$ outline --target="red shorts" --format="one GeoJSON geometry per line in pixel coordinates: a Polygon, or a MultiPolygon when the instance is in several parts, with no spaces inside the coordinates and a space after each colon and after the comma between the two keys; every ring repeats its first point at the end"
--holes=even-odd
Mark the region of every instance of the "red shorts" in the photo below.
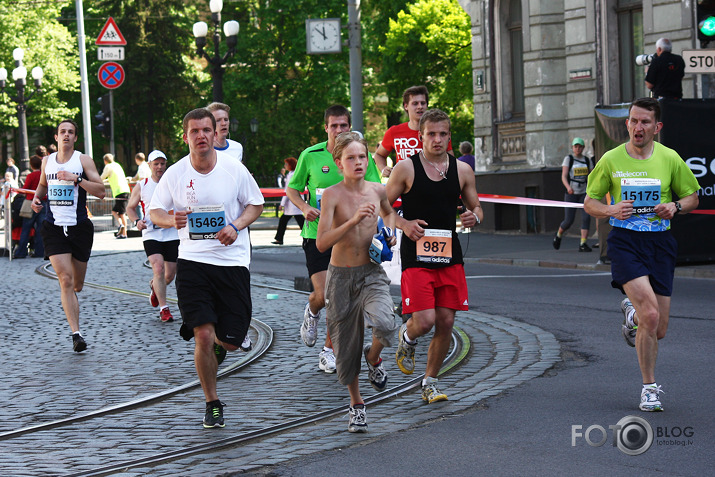
{"type": "Polygon", "coordinates": [[[468,310],[468,292],[463,264],[458,264],[447,267],[435,269],[417,268],[409,268],[402,272],[401,280],[402,308],[403,313],[410,313],[440,307],[456,310],[468,310]]]}

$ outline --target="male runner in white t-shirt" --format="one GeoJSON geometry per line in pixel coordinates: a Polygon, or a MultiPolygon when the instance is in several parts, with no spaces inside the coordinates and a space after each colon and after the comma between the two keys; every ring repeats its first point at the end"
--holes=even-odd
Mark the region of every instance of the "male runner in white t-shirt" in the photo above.
{"type": "Polygon", "coordinates": [[[229,139],[230,116],[229,118],[230,107],[224,103],[214,102],[205,107],[212,113],[216,121],[216,135],[214,141],[214,148],[218,151],[226,153],[242,162],[243,158],[243,147],[239,142],[229,139]]]}
{"type": "Polygon", "coordinates": [[[242,163],[213,148],[216,122],[212,114],[205,107],[188,112],[183,121],[183,140],[189,147],[190,153],[166,171],[155,190],[150,207],[150,220],[161,227],[175,227],[178,231],[180,242],[177,266],[176,289],[183,322],[180,332],[183,339],[195,339],[194,363],[206,398],[206,411],[203,423],[205,428],[224,427],[223,405],[218,398],[216,388],[216,372],[227,351],[238,350],[249,329],[252,310],[249,267],[250,259],[250,242],[246,228],[262,214],[264,200],[256,182],[242,163]]]}

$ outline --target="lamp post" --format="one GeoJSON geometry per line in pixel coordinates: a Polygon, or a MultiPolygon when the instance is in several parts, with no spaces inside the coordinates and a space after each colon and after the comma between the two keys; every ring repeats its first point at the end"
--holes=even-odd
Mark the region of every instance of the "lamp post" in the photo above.
{"type": "MultiPolygon", "coordinates": [[[[21,149],[20,154],[20,170],[24,171],[29,169],[29,150],[27,133],[26,112],[26,102],[30,100],[35,94],[41,92],[43,72],[42,68],[38,66],[33,68],[31,74],[34,80],[35,90],[31,92],[28,96],[25,96],[27,73],[27,69],[23,66],[24,50],[20,48],[13,49],[13,56],[15,63],[15,68],[12,72],[12,78],[15,83],[17,96],[13,97],[9,96],[16,104],[21,149]]],[[[4,68],[0,68],[0,93],[5,93],[5,89],[8,76],[8,71],[4,68]]]]}
{"type": "Polygon", "coordinates": [[[225,35],[228,48],[227,52],[221,57],[219,49],[221,37],[220,34],[221,12],[223,5],[223,0],[210,0],[211,19],[214,26],[213,40],[214,54],[212,58],[204,49],[207,43],[208,25],[204,22],[198,22],[193,25],[193,33],[195,37],[198,57],[204,57],[211,65],[211,71],[213,82],[213,102],[223,102],[223,68],[226,61],[236,52],[237,38],[239,30],[239,23],[234,20],[229,21],[224,24],[223,29],[225,35]]]}

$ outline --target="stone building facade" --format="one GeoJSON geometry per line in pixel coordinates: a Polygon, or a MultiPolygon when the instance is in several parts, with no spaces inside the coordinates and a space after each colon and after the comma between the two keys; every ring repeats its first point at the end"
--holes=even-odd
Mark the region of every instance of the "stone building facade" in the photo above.
{"type": "MultiPolygon", "coordinates": [[[[479,192],[561,200],[564,192],[560,179],[562,161],[571,151],[571,139],[580,137],[586,140],[586,154],[594,156],[595,118],[594,109],[596,105],[624,103],[649,94],[644,83],[645,67],[635,65],[635,56],[645,53],[654,53],[656,40],[662,36],[672,40],[674,53],[698,47],[693,29],[696,0],[459,0],[472,21],[472,48],[475,151],[479,192]]],[[[555,230],[562,217],[562,210],[487,204],[487,229],[543,232],[555,230]]],[[[699,77],[687,74],[683,81],[684,98],[699,97],[699,77]]]]}

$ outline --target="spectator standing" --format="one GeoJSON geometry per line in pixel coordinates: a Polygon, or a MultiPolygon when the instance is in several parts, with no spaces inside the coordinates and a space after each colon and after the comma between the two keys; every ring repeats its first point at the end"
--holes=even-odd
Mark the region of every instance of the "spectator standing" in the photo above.
{"type": "Polygon", "coordinates": [[[137,182],[152,176],[152,171],[147,162],[146,157],[141,151],[135,155],[135,162],[137,166],[137,170],[136,175],[132,177],[131,182],[137,182]]]}
{"type": "MultiPolygon", "coordinates": [[[[573,203],[583,203],[586,196],[586,190],[588,174],[593,168],[591,160],[583,154],[585,143],[582,138],[576,137],[571,144],[573,153],[566,156],[562,164],[562,182],[566,190],[563,201],[573,203]]],[[[577,208],[567,207],[565,211],[565,216],[556,233],[552,242],[554,249],[559,250],[563,234],[570,228],[574,221],[577,208]]],[[[590,216],[582,208],[581,213],[581,234],[579,252],[591,252],[592,250],[587,243],[587,239],[590,226],[590,216]]]]}
{"type": "Polygon", "coordinates": [[[672,44],[670,40],[666,38],[659,38],[656,43],[656,55],[648,68],[645,79],[645,83],[648,89],[652,90],[654,98],[680,99],[682,96],[682,79],[684,75],[685,64],[683,58],[679,55],[672,53],[672,44]]]}
{"type": "Polygon", "coordinates": [[[121,165],[115,162],[113,155],[108,153],[103,156],[105,166],[101,176],[102,180],[106,180],[109,184],[114,198],[114,204],[112,210],[112,214],[120,225],[116,235],[117,239],[127,239],[127,229],[126,208],[130,193],[130,188],[125,174],[121,165]]]}
{"type": "MultiPolygon", "coordinates": [[[[280,207],[283,211],[283,213],[279,220],[278,227],[274,239],[273,244],[282,245],[287,226],[291,218],[294,218],[302,230],[304,223],[304,218],[300,209],[288,199],[287,195],[282,197],[280,207]]],[[[284,170],[287,171],[284,181],[284,189],[286,189],[289,182],[294,173],[298,161],[293,157],[287,157],[284,162],[284,170]]]]}
{"type": "MultiPolygon", "coordinates": [[[[32,257],[44,258],[44,247],[40,230],[45,217],[47,200],[46,196],[40,199],[42,207],[39,212],[32,211],[32,217],[28,218],[23,218],[22,230],[19,242],[16,250],[14,254],[14,258],[19,259],[27,257],[31,231],[34,230],[33,243],[33,253],[32,257]]],[[[30,159],[30,165],[32,172],[27,176],[24,189],[36,190],[40,181],[42,162],[42,158],[37,155],[33,155],[30,159]]],[[[24,200],[32,202],[34,198],[34,193],[27,193],[24,200]]]]}
{"type": "Polygon", "coordinates": [[[6,160],[6,173],[9,172],[12,174],[13,180],[17,183],[18,183],[20,175],[19,169],[18,168],[15,164],[15,162],[13,158],[9,157],[6,160]]]}
{"type": "Polygon", "coordinates": [[[467,141],[462,141],[459,146],[459,150],[462,155],[457,159],[466,163],[471,167],[474,172],[475,169],[475,158],[472,154],[473,150],[473,147],[471,143],[467,141]]]}

